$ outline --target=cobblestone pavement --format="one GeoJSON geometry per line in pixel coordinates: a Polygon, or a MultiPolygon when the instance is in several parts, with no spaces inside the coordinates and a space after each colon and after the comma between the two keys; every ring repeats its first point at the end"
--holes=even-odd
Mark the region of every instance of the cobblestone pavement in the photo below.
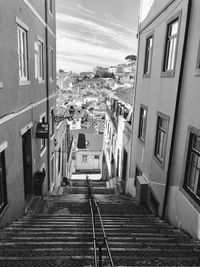
{"type": "MultiPolygon", "coordinates": [[[[29,208],[29,212],[23,217],[19,219],[0,231],[0,267],[37,266],[65,266],[90,267],[94,266],[94,256],[92,230],[88,199],[81,186],[80,192],[78,188],[74,189],[64,188],[62,196],[49,196],[42,198],[35,198],[29,208]]],[[[137,205],[134,199],[121,195],[117,195],[112,194],[104,188],[99,191],[94,196],[99,205],[113,260],[116,267],[145,266],[161,266],[165,267],[174,266],[200,266],[200,243],[195,241],[186,234],[162,221],[151,214],[144,208],[137,205]],[[105,193],[100,194],[100,191],[105,193]]],[[[97,244],[102,244],[103,239],[102,232],[98,218],[95,219],[97,244]]],[[[103,257],[102,261],[104,267],[110,266],[106,250],[103,247],[103,257]]]]}

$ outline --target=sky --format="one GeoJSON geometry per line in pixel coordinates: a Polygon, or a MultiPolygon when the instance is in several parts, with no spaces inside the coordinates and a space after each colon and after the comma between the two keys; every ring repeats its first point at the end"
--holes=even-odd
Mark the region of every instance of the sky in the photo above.
{"type": "Polygon", "coordinates": [[[137,41],[136,36],[138,24],[139,9],[140,5],[140,0],[56,0],[56,16],[57,38],[57,70],[62,69],[65,71],[81,72],[86,71],[92,71],[95,66],[107,67],[125,62],[125,56],[137,53],[137,41]]]}

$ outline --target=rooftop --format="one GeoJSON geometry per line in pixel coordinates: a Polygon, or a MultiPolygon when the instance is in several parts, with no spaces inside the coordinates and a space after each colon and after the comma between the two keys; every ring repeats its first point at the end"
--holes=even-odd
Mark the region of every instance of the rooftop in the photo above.
{"type": "Polygon", "coordinates": [[[71,134],[73,135],[74,139],[78,139],[79,132],[80,133],[84,133],[82,134],[88,135],[92,134],[93,135],[97,134],[97,132],[94,128],[90,128],[88,129],[81,129],[71,130],[71,134]]]}
{"type": "Polygon", "coordinates": [[[115,94],[119,99],[128,104],[133,105],[134,95],[134,89],[132,88],[127,88],[121,87],[117,89],[115,94]]]}
{"type": "MultiPolygon", "coordinates": [[[[87,144],[86,148],[81,149],[79,150],[92,151],[102,151],[103,143],[103,134],[85,134],[85,140],[87,144]]],[[[79,138],[82,138],[82,136],[79,136],[79,138]]],[[[79,139],[78,142],[79,144],[79,139]]],[[[81,131],[80,133],[82,133],[81,131]]]]}

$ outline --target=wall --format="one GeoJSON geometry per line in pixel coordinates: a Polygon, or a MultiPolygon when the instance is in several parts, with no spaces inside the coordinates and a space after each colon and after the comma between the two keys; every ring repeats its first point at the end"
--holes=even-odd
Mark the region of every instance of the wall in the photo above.
{"type": "Polygon", "coordinates": [[[174,224],[188,232],[194,237],[200,239],[200,207],[198,203],[192,199],[190,195],[183,189],[184,176],[186,168],[186,159],[188,147],[189,127],[193,127],[200,130],[200,123],[198,114],[200,113],[199,103],[200,95],[199,88],[200,76],[196,74],[195,70],[199,45],[200,35],[198,26],[200,22],[199,12],[200,10],[200,2],[196,0],[191,2],[192,4],[189,31],[186,54],[185,55],[185,62],[183,76],[178,119],[176,134],[175,139],[175,144],[173,152],[173,158],[170,179],[170,186],[168,198],[167,213],[167,218],[174,224]]]}
{"type": "Polygon", "coordinates": [[[77,150],[75,153],[75,158],[76,156],[75,163],[75,171],[80,170],[96,171],[98,170],[100,171],[102,167],[102,151],[91,151],[85,150],[87,151],[81,150],[77,150]],[[87,162],[82,162],[82,157],[83,155],[87,155],[87,162]],[[94,156],[97,155],[99,156],[99,159],[94,159],[94,156]]]}
{"type": "MultiPolygon", "coordinates": [[[[151,188],[159,203],[159,215],[162,214],[165,191],[166,180],[168,168],[169,158],[173,125],[176,100],[180,69],[180,64],[181,60],[186,18],[186,1],[179,1],[177,0],[171,5],[146,28],[141,30],[139,52],[136,97],[134,121],[133,133],[132,158],[130,174],[130,177],[135,177],[135,169],[137,165],[139,167],[148,181],[151,188]],[[175,75],[171,77],[163,77],[162,74],[163,54],[164,56],[166,30],[167,26],[167,21],[174,16],[177,12],[181,12],[181,22],[179,32],[178,47],[175,68],[175,75]],[[157,120],[157,112],[161,112],[169,116],[169,123],[165,159],[164,165],[160,165],[154,155],[154,154],[157,120]],[[150,77],[143,77],[146,38],[151,33],[153,33],[153,52],[150,77]],[[147,116],[146,136],[144,145],[138,138],[138,131],[140,106],[142,104],[148,107],[147,116]]],[[[151,13],[153,18],[157,13],[151,13]]],[[[134,195],[134,188],[131,190],[134,195]]]]}
{"type": "MultiPolygon", "coordinates": [[[[40,152],[40,147],[41,139],[36,139],[35,134],[36,130],[36,126],[39,121],[41,114],[47,113],[47,96],[46,91],[47,87],[46,78],[46,56],[44,56],[44,81],[40,82],[35,78],[35,48],[34,46],[38,35],[45,41],[44,10],[44,5],[45,1],[36,1],[12,0],[5,4],[3,0],[0,0],[0,29],[1,33],[0,56],[0,145],[6,141],[8,145],[5,150],[6,166],[6,173],[7,193],[8,204],[5,210],[0,215],[0,224],[1,226],[11,222],[24,213],[27,203],[24,198],[24,183],[23,162],[22,137],[30,128],[31,134],[32,156],[30,160],[32,167],[32,174],[43,166],[45,166],[46,172],[43,189],[44,194],[49,190],[49,186],[47,162],[48,158],[46,153],[53,151],[54,136],[50,142],[50,150],[46,148],[40,152]],[[28,28],[28,56],[29,78],[27,83],[23,85],[19,85],[19,74],[17,50],[17,21],[19,18],[28,28]]],[[[54,50],[54,78],[49,85],[49,109],[55,106],[56,95],[55,94],[55,53],[56,49],[55,42],[55,7],[54,12],[49,21],[50,25],[49,31],[49,44],[54,50]]],[[[44,55],[45,53],[45,42],[44,43],[44,55]]]]}

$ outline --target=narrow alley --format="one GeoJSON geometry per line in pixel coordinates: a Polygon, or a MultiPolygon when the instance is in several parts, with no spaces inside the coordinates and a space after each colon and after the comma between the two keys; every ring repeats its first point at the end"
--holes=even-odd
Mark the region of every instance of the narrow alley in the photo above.
{"type": "MultiPolygon", "coordinates": [[[[92,223],[87,192],[87,185],[86,181],[80,180],[73,180],[71,187],[63,187],[63,191],[61,195],[47,196],[42,199],[40,197],[36,197],[29,208],[27,214],[17,220],[0,232],[1,239],[0,244],[0,266],[4,267],[11,266],[19,267],[26,266],[83,266],[85,267],[94,266],[94,251],[93,246],[92,223]]],[[[103,181],[91,181],[93,189],[94,198],[97,202],[101,213],[102,219],[114,266],[182,266],[200,266],[200,243],[192,239],[186,234],[174,228],[153,215],[145,208],[138,205],[134,199],[127,196],[115,194],[113,190],[107,187],[103,181]]],[[[103,236],[99,221],[96,218],[95,228],[97,243],[97,247],[103,243],[103,236]]],[[[102,266],[110,266],[109,259],[105,247],[103,247],[102,254],[102,266]]],[[[99,266],[98,249],[97,251],[98,267],[99,266]]]]}

